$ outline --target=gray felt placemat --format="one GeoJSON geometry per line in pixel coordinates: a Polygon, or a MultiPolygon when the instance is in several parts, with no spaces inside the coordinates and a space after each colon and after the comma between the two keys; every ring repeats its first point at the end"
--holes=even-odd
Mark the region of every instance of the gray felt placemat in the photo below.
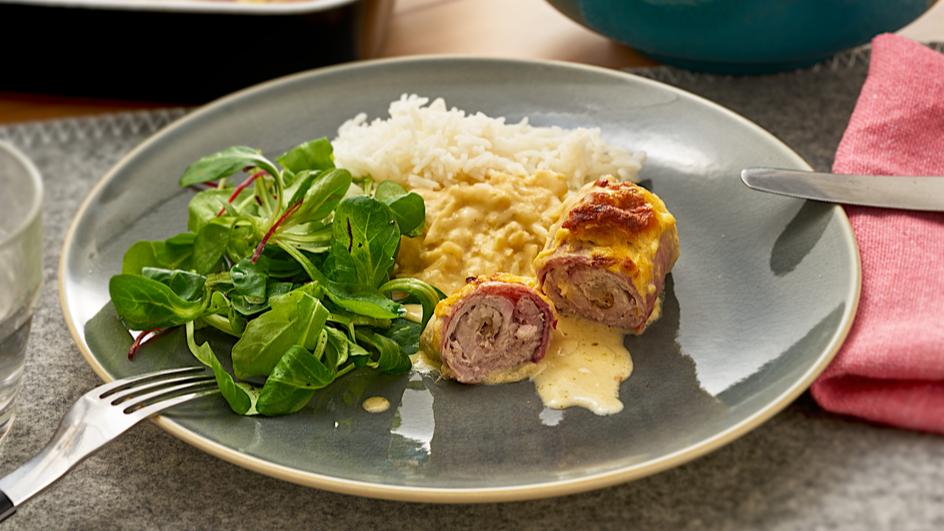
{"type": "MultiPolygon", "coordinates": [[[[559,499],[506,504],[440,506],[368,500],[309,489],[259,475],[218,460],[179,441],[147,422],[138,426],[83,463],[3,525],[10,529],[211,528],[328,528],[488,529],[501,528],[567,529],[581,528],[730,529],[865,528],[944,529],[944,438],[878,426],[824,413],[806,395],[762,427],[715,453],[684,466],[630,484],[559,499]]],[[[100,383],[72,343],[57,302],[56,269],[65,229],[87,191],[124,153],[186,111],[177,109],[1,127],[0,138],[16,143],[38,166],[46,181],[45,232],[45,284],[33,324],[18,418],[0,450],[0,473],[7,473],[46,443],[64,412],[81,393],[100,383]]],[[[860,48],[805,71],[750,78],[697,75],[666,67],[633,71],[700,94],[747,116],[785,141],[817,168],[827,170],[867,71],[868,51],[860,48]]]]}

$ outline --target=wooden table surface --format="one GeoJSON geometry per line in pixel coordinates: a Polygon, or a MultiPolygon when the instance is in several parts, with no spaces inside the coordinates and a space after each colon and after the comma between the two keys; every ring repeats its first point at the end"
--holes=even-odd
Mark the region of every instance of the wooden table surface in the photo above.
{"type": "MultiPolygon", "coordinates": [[[[380,55],[384,57],[437,53],[462,53],[496,56],[557,59],[611,67],[651,65],[651,61],[630,49],[591,32],[564,17],[542,0],[397,0],[387,39],[380,55]]],[[[162,102],[133,101],[71,97],[67,95],[16,93],[0,91],[0,123],[7,123],[160,107],[162,102]]],[[[944,2],[938,2],[926,14],[899,33],[917,40],[944,40],[944,2]]]]}

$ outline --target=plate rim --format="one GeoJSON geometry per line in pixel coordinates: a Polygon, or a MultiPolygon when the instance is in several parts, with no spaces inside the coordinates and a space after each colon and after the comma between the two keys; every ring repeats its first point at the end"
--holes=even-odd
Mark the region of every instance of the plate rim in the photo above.
{"type": "MultiPolygon", "coordinates": [[[[854,321],[861,294],[861,259],[852,227],[842,205],[832,206],[832,214],[837,214],[844,238],[852,251],[852,263],[847,295],[853,301],[844,310],[841,323],[818,361],[777,398],[740,422],[713,436],[650,462],[574,478],[531,484],[495,487],[456,488],[389,485],[341,478],[297,469],[244,454],[188,429],[163,415],[150,418],[157,426],[182,441],[222,460],[261,474],[301,485],[344,494],[398,501],[434,503],[483,503],[520,501],[556,497],[604,488],[642,478],[683,464],[721,448],[753,430],[781,411],[807,389],[832,360],[846,339],[854,321]]],[[[72,319],[65,293],[65,275],[67,259],[78,224],[101,189],[129,162],[162,138],[220,108],[257,93],[263,93],[284,84],[325,74],[404,63],[457,62],[513,63],[576,70],[654,86],[693,100],[725,115],[771,141],[796,163],[799,169],[813,170],[811,166],[797,153],[773,134],[745,117],[713,101],[674,86],[624,71],[564,61],[494,57],[463,54],[438,54],[367,60],[308,70],[281,77],[242,89],[200,106],[151,135],[118,160],[95,184],[87,194],[71,219],[60,250],[57,278],[59,304],[72,339],[88,365],[105,383],[113,380],[82,339],[72,319]]]]}

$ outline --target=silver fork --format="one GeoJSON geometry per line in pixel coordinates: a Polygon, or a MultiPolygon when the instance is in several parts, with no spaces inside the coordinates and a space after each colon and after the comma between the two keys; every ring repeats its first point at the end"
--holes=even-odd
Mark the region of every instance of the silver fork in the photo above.
{"type": "Polygon", "coordinates": [[[53,483],[83,459],[145,418],[171,407],[218,392],[214,379],[203,367],[189,367],[149,373],[114,381],[97,387],[83,395],[66,414],[49,443],[33,458],[0,480],[0,522],[12,515],[17,507],[53,483]]]}

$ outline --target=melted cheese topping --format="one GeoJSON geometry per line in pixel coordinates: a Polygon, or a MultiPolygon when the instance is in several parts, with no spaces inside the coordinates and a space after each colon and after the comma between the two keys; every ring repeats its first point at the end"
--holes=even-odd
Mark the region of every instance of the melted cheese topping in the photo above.
{"type": "Polygon", "coordinates": [[[623,344],[624,335],[621,331],[596,323],[577,318],[560,317],[557,329],[553,334],[546,356],[539,364],[544,367],[531,379],[545,406],[552,409],[562,409],[574,406],[586,408],[599,415],[616,414],[624,408],[619,398],[620,384],[629,377],[632,371],[632,362],[630,354],[623,344]]]}
{"type": "Polygon", "coordinates": [[[469,276],[489,275],[499,272],[521,275],[533,275],[532,261],[548,240],[548,229],[560,216],[563,203],[568,194],[567,177],[544,170],[525,177],[492,172],[484,182],[469,178],[440,190],[413,189],[425,199],[428,224],[424,238],[403,238],[398,258],[398,276],[417,277],[449,293],[461,288],[469,276]]]}
{"type": "MultiPolygon", "coordinates": [[[[634,238],[626,238],[619,230],[609,234],[594,235],[592,241],[588,241],[593,247],[586,246],[571,230],[561,227],[562,220],[552,226],[550,232],[553,236],[548,239],[546,248],[538,256],[538,264],[553,256],[557,249],[569,244],[574,252],[583,249],[592,249],[593,256],[615,259],[607,269],[619,274],[629,275],[636,290],[644,296],[655,292],[653,267],[662,244],[669,243],[677,259],[679,246],[676,220],[660,197],[639,186],[639,191],[652,208],[656,221],[634,238]],[[666,234],[669,241],[662,242],[666,234]],[[627,263],[632,265],[627,270],[627,263]]],[[[586,193],[594,187],[594,183],[588,183],[576,194],[566,200],[561,209],[569,210],[575,206],[586,193]]]]}

